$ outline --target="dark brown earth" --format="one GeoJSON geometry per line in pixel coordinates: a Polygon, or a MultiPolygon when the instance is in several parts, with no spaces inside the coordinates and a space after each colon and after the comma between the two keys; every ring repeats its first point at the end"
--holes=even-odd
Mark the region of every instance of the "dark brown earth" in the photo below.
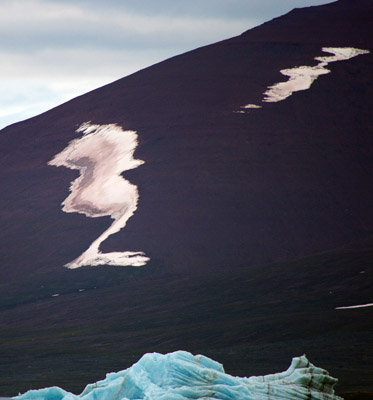
{"type": "Polygon", "coordinates": [[[372,0],[342,0],[328,5],[295,10],[232,39],[177,56],[73,100],[35,118],[8,127],[0,132],[0,182],[3,189],[0,201],[0,333],[1,337],[0,394],[12,394],[32,388],[55,384],[76,391],[110,371],[128,367],[145,352],[182,349],[203,353],[225,364],[227,372],[241,376],[268,373],[286,369],[291,357],[306,353],[310,360],[340,378],[339,392],[373,391],[373,357],[372,308],[335,311],[335,307],[372,302],[373,172],[372,53],[329,65],[330,74],[320,77],[308,91],[298,92],[283,102],[268,104],[247,114],[232,113],[247,103],[259,104],[267,86],[286,79],[278,71],[298,65],[315,65],[314,57],[322,55],[322,46],[351,46],[373,51],[372,0]],[[77,136],[75,129],[86,120],[101,124],[115,123],[138,132],[140,142],[135,156],[146,163],[123,175],[140,189],[139,207],[125,229],[105,242],[102,251],[144,251],[152,261],[143,269],[91,268],[71,272],[61,266],[75,258],[110,225],[109,219],[62,213],[60,204],[68,194],[69,182],[78,175],[70,170],[47,166],[47,162],[77,136]]]}

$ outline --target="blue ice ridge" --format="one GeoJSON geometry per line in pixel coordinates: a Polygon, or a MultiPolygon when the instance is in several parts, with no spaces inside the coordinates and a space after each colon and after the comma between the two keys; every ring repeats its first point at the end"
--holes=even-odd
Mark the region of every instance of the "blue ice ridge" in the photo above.
{"type": "Polygon", "coordinates": [[[343,400],[334,394],[333,386],[338,380],[329,376],[328,372],[311,364],[305,356],[293,358],[290,367],[284,372],[262,376],[244,377],[235,377],[225,373],[223,366],[219,363],[202,355],[194,355],[185,351],[177,351],[169,354],[147,353],[139,361],[129,368],[120,372],[108,373],[105,379],[92,384],[87,385],[80,395],[75,395],[57,387],[53,387],[37,390],[31,390],[13,399],[20,400],[188,400],[192,399],[253,400],[343,400]]]}

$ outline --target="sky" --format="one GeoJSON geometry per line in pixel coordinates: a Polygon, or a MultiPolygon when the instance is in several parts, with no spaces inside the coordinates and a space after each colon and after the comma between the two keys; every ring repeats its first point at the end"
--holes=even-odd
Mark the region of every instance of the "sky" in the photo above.
{"type": "Polygon", "coordinates": [[[268,20],[286,13],[294,8],[331,3],[326,0],[47,0],[0,0],[0,128],[42,113],[70,99],[175,55],[237,35],[268,20]]]}

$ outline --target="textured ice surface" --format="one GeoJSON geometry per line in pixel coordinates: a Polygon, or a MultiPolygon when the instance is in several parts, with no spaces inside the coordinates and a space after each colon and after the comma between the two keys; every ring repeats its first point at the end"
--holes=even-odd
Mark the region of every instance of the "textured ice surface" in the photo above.
{"type": "Polygon", "coordinates": [[[222,365],[204,356],[199,355],[195,356],[185,351],[178,351],[164,355],[153,353],[144,355],[138,362],[128,369],[115,373],[109,373],[104,380],[88,385],[80,395],[75,395],[56,387],[29,391],[15,398],[19,400],[126,400],[130,399],[163,400],[211,399],[232,400],[323,400],[342,399],[334,395],[333,386],[337,380],[329,376],[325,370],[313,366],[305,356],[294,358],[288,370],[281,373],[263,376],[246,378],[233,377],[225,373],[222,365]]]}
{"type": "MultiPolygon", "coordinates": [[[[314,81],[321,75],[330,73],[329,69],[325,68],[329,63],[339,61],[347,60],[356,56],[369,53],[369,50],[363,50],[350,47],[345,48],[337,47],[323,47],[321,51],[333,54],[334,55],[315,57],[314,59],[320,62],[315,66],[302,66],[286,69],[280,71],[283,75],[290,78],[286,81],[277,83],[268,87],[266,91],[263,93],[264,97],[262,102],[278,102],[284,100],[293,94],[294,92],[309,89],[314,81]]],[[[249,104],[239,107],[242,109],[250,109],[262,107],[254,104],[253,104],[249,104]]],[[[247,113],[240,111],[234,111],[241,113],[247,113]]]]}
{"type": "Polygon", "coordinates": [[[62,166],[80,171],[80,176],[72,182],[70,189],[71,193],[63,202],[63,211],[70,213],[74,212],[81,213],[89,217],[111,216],[114,220],[110,227],[97,238],[84,253],[74,260],[65,265],[70,268],[76,268],[87,265],[93,266],[102,265],[137,266],[145,265],[149,259],[141,252],[120,252],[102,253],[99,249],[102,242],[125,226],[127,221],[137,208],[138,196],[139,198],[137,187],[126,180],[121,176],[122,172],[140,166],[144,161],[134,159],[133,155],[137,144],[137,134],[133,131],[124,131],[118,126],[113,124],[105,125],[93,125],[89,123],[83,123],[77,131],[83,133],[83,137],[71,141],[65,149],[54,157],[48,164],[55,166],[62,166]]]}

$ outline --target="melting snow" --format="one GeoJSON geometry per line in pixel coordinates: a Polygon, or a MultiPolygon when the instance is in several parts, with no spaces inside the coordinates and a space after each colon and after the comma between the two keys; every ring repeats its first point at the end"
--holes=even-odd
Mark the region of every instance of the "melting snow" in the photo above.
{"type": "Polygon", "coordinates": [[[331,56],[325,56],[315,57],[315,60],[328,64],[328,63],[333,62],[347,60],[359,55],[366,54],[370,53],[369,50],[364,50],[355,48],[347,47],[323,47],[321,51],[333,54],[335,55],[331,56]]]}
{"type": "Polygon", "coordinates": [[[314,67],[303,66],[289,69],[285,69],[280,71],[283,75],[287,76],[291,79],[285,82],[281,82],[269,87],[267,91],[263,93],[265,97],[264,96],[263,102],[276,102],[281,101],[292,95],[294,91],[299,91],[308,89],[311,85],[318,77],[320,75],[329,73],[331,71],[321,66],[321,62],[320,64],[314,67]]]}
{"type": "MultiPolygon", "coordinates": [[[[330,56],[325,56],[315,57],[315,60],[320,62],[315,66],[301,66],[279,71],[290,79],[284,82],[280,82],[268,87],[266,91],[263,93],[264,97],[262,102],[278,102],[284,100],[290,96],[295,92],[305,90],[310,88],[312,84],[320,75],[324,75],[330,73],[329,69],[325,68],[329,63],[339,61],[347,60],[359,55],[371,53],[367,50],[363,50],[349,47],[344,48],[338,47],[323,47],[321,51],[334,54],[330,56]]],[[[254,104],[249,104],[239,107],[245,109],[262,107],[254,104]]]]}
{"type": "Polygon", "coordinates": [[[99,249],[102,242],[125,226],[127,221],[137,209],[138,195],[137,187],[126,180],[121,176],[122,172],[140,166],[144,161],[134,159],[133,154],[138,143],[136,131],[124,131],[118,126],[114,124],[106,125],[93,125],[89,123],[83,123],[76,132],[82,132],[83,136],[70,142],[66,148],[47,164],[55,166],[62,166],[80,171],[80,176],[71,183],[70,194],[63,202],[63,211],[68,213],[77,212],[92,218],[106,216],[111,216],[114,220],[110,227],[90,245],[88,249],[77,258],[65,265],[71,269],[83,266],[111,265],[128,266],[144,266],[149,259],[141,252],[119,252],[101,253],[99,249]]]}
{"type": "Polygon", "coordinates": [[[293,92],[309,89],[313,82],[321,75],[327,74],[331,71],[325,68],[329,63],[338,61],[347,60],[356,56],[369,53],[369,51],[352,48],[340,48],[324,47],[321,51],[334,54],[333,56],[315,57],[315,61],[321,61],[317,65],[312,67],[308,66],[304,66],[281,70],[280,72],[285,76],[289,76],[289,80],[285,82],[281,82],[269,87],[267,91],[265,92],[263,102],[276,102],[281,101],[292,95],[293,92]]]}

